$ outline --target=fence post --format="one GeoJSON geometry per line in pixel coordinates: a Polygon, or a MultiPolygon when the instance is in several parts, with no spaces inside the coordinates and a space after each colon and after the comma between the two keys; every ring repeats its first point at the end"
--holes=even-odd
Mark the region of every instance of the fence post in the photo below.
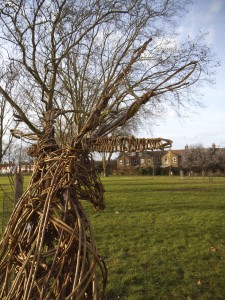
{"type": "Polygon", "coordinates": [[[22,196],[23,190],[23,176],[21,172],[15,173],[14,188],[14,205],[16,205],[18,199],[22,196]]]}

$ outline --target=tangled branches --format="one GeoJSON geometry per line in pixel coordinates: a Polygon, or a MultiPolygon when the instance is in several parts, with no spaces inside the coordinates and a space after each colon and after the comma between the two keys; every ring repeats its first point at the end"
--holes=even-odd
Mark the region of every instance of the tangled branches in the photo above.
{"type": "Polygon", "coordinates": [[[103,187],[95,171],[90,155],[80,150],[64,149],[59,150],[53,138],[52,127],[48,124],[45,136],[40,141],[33,152],[37,155],[34,172],[27,189],[17,204],[12,214],[0,244],[0,299],[21,299],[104,299],[107,276],[106,266],[97,253],[94,241],[91,225],[82,207],[80,200],[90,201],[97,208],[104,209],[103,192],[103,187]],[[99,269],[101,274],[102,282],[98,282],[99,269]]]}
{"type": "Polygon", "coordinates": [[[18,202],[11,216],[0,244],[0,299],[7,300],[51,299],[82,300],[86,299],[99,300],[105,298],[105,290],[107,278],[107,270],[104,262],[98,254],[96,249],[91,225],[82,207],[81,200],[90,201],[96,209],[104,209],[104,189],[95,170],[92,158],[88,151],[110,152],[117,151],[139,151],[161,149],[171,146],[172,141],[163,139],[136,139],[132,137],[123,137],[111,138],[105,137],[94,139],[82,139],[81,143],[76,142],[64,149],[60,149],[54,139],[54,124],[55,110],[46,113],[45,133],[36,145],[30,148],[29,155],[36,157],[34,171],[27,189],[18,202]]]}

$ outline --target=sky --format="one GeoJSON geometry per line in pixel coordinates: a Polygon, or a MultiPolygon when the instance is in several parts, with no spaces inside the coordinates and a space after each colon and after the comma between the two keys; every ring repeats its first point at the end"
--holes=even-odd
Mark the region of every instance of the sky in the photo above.
{"type": "Polygon", "coordinates": [[[202,96],[200,100],[205,108],[196,108],[194,112],[188,114],[186,118],[180,118],[175,112],[171,110],[160,120],[151,126],[151,130],[146,130],[140,131],[135,135],[138,137],[161,137],[173,140],[173,149],[183,149],[186,145],[193,146],[201,143],[205,147],[210,147],[214,143],[219,147],[225,147],[225,0],[193,0],[193,4],[190,9],[185,18],[182,18],[179,23],[177,29],[184,37],[188,35],[192,36],[196,35],[199,31],[208,32],[207,42],[220,60],[221,64],[217,71],[215,86],[206,86],[200,90],[202,96]]]}
{"type": "MultiPolygon", "coordinates": [[[[206,86],[200,90],[202,96],[199,101],[204,104],[204,108],[197,108],[194,113],[189,113],[187,117],[183,118],[179,118],[175,112],[169,111],[167,115],[155,125],[151,129],[153,137],[161,137],[173,140],[173,145],[172,149],[183,149],[185,145],[194,146],[201,143],[204,147],[210,147],[214,142],[217,147],[225,147],[225,0],[195,0],[194,3],[189,12],[186,16],[179,24],[178,30],[184,35],[189,35],[191,36],[200,31],[208,31],[207,42],[212,48],[213,52],[217,54],[221,64],[217,71],[216,78],[216,84],[212,86],[206,86]]],[[[142,132],[141,135],[147,135],[142,132]]]]}

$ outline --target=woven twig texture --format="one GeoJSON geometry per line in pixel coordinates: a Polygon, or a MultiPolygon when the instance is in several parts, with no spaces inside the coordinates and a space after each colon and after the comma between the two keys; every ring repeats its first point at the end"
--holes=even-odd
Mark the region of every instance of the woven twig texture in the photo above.
{"type": "Polygon", "coordinates": [[[79,150],[66,149],[62,150],[58,148],[53,138],[51,124],[48,124],[45,135],[33,150],[37,157],[34,172],[27,189],[17,204],[12,214],[0,244],[0,299],[24,300],[33,299],[104,299],[105,288],[107,276],[105,264],[97,253],[94,241],[91,225],[82,207],[80,199],[89,201],[97,208],[104,208],[103,195],[103,187],[95,171],[91,156],[79,150]],[[97,272],[101,281],[97,282],[98,278],[97,272]]]}

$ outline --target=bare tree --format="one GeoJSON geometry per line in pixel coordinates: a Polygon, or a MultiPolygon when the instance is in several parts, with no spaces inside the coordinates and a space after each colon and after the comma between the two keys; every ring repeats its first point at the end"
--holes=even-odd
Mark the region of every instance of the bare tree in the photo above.
{"type": "Polygon", "coordinates": [[[142,150],[169,147],[172,141],[161,139],[142,139],[109,137],[115,129],[124,125],[145,106],[152,112],[171,103],[175,107],[189,104],[192,99],[188,97],[195,86],[208,81],[217,63],[201,36],[191,41],[170,43],[172,30],[165,32],[165,28],[172,28],[172,22],[183,10],[190,1],[161,0],[157,1],[135,0],[115,1],[83,0],[10,0],[2,3],[0,8],[1,46],[4,55],[10,62],[11,71],[3,74],[1,79],[7,81],[7,75],[18,74],[13,91],[9,94],[4,85],[0,84],[0,92],[14,110],[15,117],[26,125],[29,132],[14,132],[14,134],[30,139],[37,139],[37,143],[28,151],[35,159],[35,169],[27,189],[20,199],[12,215],[0,244],[0,298],[17,299],[104,299],[107,273],[104,263],[97,253],[90,224],[81,204],[80,200],[89,201],[96,208],[104,209],[103,187],[94,169],[90,151],[102,152],[142,150]],[[98,285],[96,269],[98,265],[102,275],[102,284],[98,285]],[[59,126],[60,130],[55,131],[54,124],[59,126]],[[64,134],[63,143],[60,143],[60,137],[64,134]],[[35,107],[35,114],[31,113],[35,107]]]}
{"type": "Polygon", "coordinates": [[[170,32],[162,32],[162,22],[166,22],[187,5],[187,1],[162,1],[158,3],[142,1],[118,1],[112,2],[84,1],[81,6],[80,1],[28,1],[9,1],[2,5],[1,18],[3,31],[2,40],[12,48],[8,55],[15,69],[20,70],[21,76],[18,85],[23,87],[24,96],[22,101],[28,112],[20,111],[21,103],[16,102],[1,86],[0,90],[17,112],[17,116],[26,123],[33,132],[40,135],[42,131],[30,117],[33,106],[39,109],[39,117],[43,117],[44,111],[56,108],[71,111],[70,115],[66,117],[66,121],[61,121],[60,125],[67,125],[70,120],[74,125],[77,136],[82,131],[86,133],[90,130],[84,126],[90,121],[93,125],[92,130],[97,136],[109,133],[115,125],[123,125],[127,117],[131,117],[145,104],[149,105],[152,110],[171,103],[177,108],[188,103],[192,98],[191,89],[196,81],[200,83],[209,78],[206,73],[212,73],[215,63],[211,54],[201,37],[183,43],[175,41],[171,42],[170,32]],[[35,92],[34,102],[30,102],[30,97],[25,97],[27,86],[34,86],[35,92]]]}
{"type": "Polygon", "coordinates": [[[0,162],[2,162],[2,160],[12,140],[12,138],[10,135],[9,128],[11,124],[11,120],[7,118],[6,119],[7,111],[7,103],[4,98],[5,97],[0,97],[0,162]],[[3,139],[5,139],[6,137],[7,141],[3,139]]]}
{"type": "Polygon", "coordinates": [[[220,170],[224,172],[225,172],[225,149],[223,148],[216,148],[214,152],[213,159],[213,163],[214,169],[220,170]]]}
{"type": "Polygon", "coordinates": [[[190,171],[195,171],[199,172],[200,171],[202,172],[202,176],[204,176],[209,169],[213,167],[213,161],[214,153],[213,149],[207,148],[205,148],[201,145],[196,145],[198,146],[194,146],[187,149],[185,149],[182,160],[182,167],[189,170],[190,171]]]}
{"type": "MultiPolygon", "coordinates": [[[[0,95],[0,162],[2,162],[2,160],[10,146],[12,142],[12,136],[10,133],[10,128],[14,127],[14,129],[17,125],[13,118],[13,111],[6,99],[3,95],[0,95]]],[[[10,94],[12,90],[13,86],[13,78],[7,77],[7,81],[5,83],[1,82],[4,84],[4,89],[8,95],[9,94],[10,94]]],[[[1,65],[1,70],[4,73],[5,66],[1,65]]],[[[0,81],[1,79],[1,75],[2,75],[0,71],[0,81]]]]}

